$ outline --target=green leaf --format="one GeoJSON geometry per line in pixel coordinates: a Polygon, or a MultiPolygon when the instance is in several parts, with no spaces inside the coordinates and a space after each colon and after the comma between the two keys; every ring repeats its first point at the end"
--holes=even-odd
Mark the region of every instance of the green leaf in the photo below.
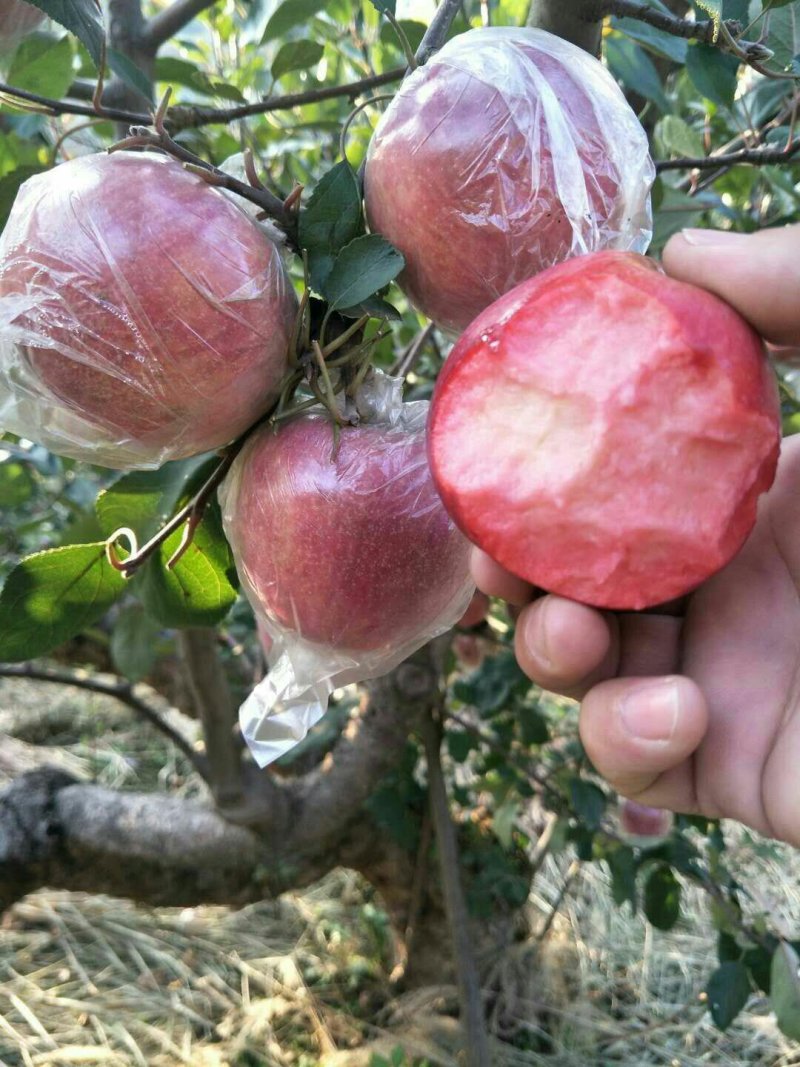
{"type": "Polygon", "coordinates": [[[779,68],[785,71],[790,67],[795,56],[800,50],[800,11],[794,3],[790,6],[780,4],[781,10],[775,10],[779,5],[772,5],[764,20],[767,31],[764,43],[775,53],[769,62],[770,68],[779,68]]]}
{"type": "MultiPolygon", "coordinates": [[[[406,37],[412,50],[416,52],[428,27],[422,22],[409,19],[399,19],[398,25],[406,37]]],[[[380,39],[383,44],[399,47],[396,29],[388,22],[383,22],[380,31],[380,39]]]]}
{"type": "Polygon", "coordinates": [[[298,70],[305,70],[317,64],[322,57],[324,50],[324,44],[308,40],[289,41],[281,47],[272,63],[271,70],[272,77],[277,80],[287,73],[298,70]]]}
{"type": "Polygon", "coordinates": [[[605,857],[611,874],[612,884],[612,896],[616,905],[620,907],[626,902],[630,903],[634,913],[637,907],[637,892],[636,881],[637,865],[635,853],[631,847],[623,846],[616,849],[605,857]]]}
{"type": "Polygon", "coordinates": [[[658,72],[649,56],[631,40],[612,33],[605,41],[606,59],[611,72],[620,80],[627,89],[637,93],[654,103],[662,111],[668,111],[669,105],[658,72]]]}
{"type": "Polygon", "coordinates": [[[95,0],[27,0],[77,37],[87,49],[96,65],[100,64],[105,33],[101,10],[95,0]]]}
{"type": "Polygon", "coordinates": [[[306,23],[326,7],[327,0],[285,0],[282,4],[277,8],[268,21],[261,40],[262,44],[284,37],[289,30],[298,25],[306,23]]]}
{"type": "Polygon", "coordinates": [[[43,172],[47,168],[35,166],[22,166],[0,179],[0,229],[4,228],[20,187],[28,178],[43,172]]]}
{"type": "Polygon", "coordinates": [[[777,1025],[785,1035],[794,1041],[800,1041],[800,977],[798,973],[800,961],[793,947],[783,940],[776,949],[772,959],[770,1000],[772,1009],[775,1013],[777,1025]]]}
{"type": "Polygon", "coordinates": [[[685,63],[688,42],[633,18],[624,17],[620,18],[614,17],[611,21],[612,27],[642,45],[650,51],[679,64],[685,63]]]}
{"type": "Polygon", "coordinates": [[[496,809],[492,821],[492,829],[495,835],[505,849],[512,848],[514,826],[522,806],[519,800],[507,800],[496,809]]]}
{"type": "Polygon", "coordinates": [[[466,731],[458,730],[460,731],[449,731],[446,736],[447,746],[450,757],[457,763],[463,763],[466,759],[471,751],[475,748],[476,743],[472,736],[466,731]]]}
{"type": "Polygon", "coordinates": [[[662,930],[669,930],[674,926],[680,914],[681,886],[670,866],[666,864],[659,864],[652,870],[645,883],[643,904],[646,917],[652,925],[662,930]]]}
{"type": "Polygon", "coordinates": [[[324,295],[333,308],[348,307],[360,303],[381,290],[400,273],[404,265],[404,257],[386,239],[375,233],[356,238],[344,247],[337,256],[326,282],[324,295]]]}
{"type": "Polygon", "coordinates": [[[706,988],[709,1008],[714,1023],[721,1031],[727,1029],[745,1005],[752,991],[747,969],[742,962],[728,961],[720,965],[709,978],[706,988]]]}
{"type": "Polygon", "coordinates": [[[301,247],[311,251],[334,253],[363,233],[360,185],[353,169],[347,161],[341,161],[332,168],[320,179],[300,214],[298,225],[299,240],[301,247]]]}
{"type": "Polygon", "coordinates": [[[151,92],[151,84],[146,74],[127,56],[115,49],[109,48],[107,54],[107,63],[110,68],[118,77],[145,97],[149,99],[151,92]]]}
{"type": "Polygon", "coordinates": [[[401,321],[402,317],[399,311],[389,302],[377,295],[372,296],[352,307],[339,309],[339,314],[344,317],[353,318],[360,318],[365,314],[378,319],[385,319],[391,321],[401,321]]]}
{"type": "Polygon", "coordinates": [[[158,641],[160,626],[145,611],[141,604],[131,603],[121,610],[113,628],[110,649],[113,662],[119,673],[133,682],[138,681],[149,673],[158,655],[158,641]]]}
{"type": "Polygon", "coordinates": [[[525,704],[519,707],[517,714],[521,739],[524,744],[530,746],[538,746],[547,743],[550,736],[548,724],[544,715],[534,706],[525,704]]]}
{"type": "Polygon", "coordinates": [[[15,87],[50,98],[59,99],[64,96],[73,79],[72,62],[72,50],[68,36],[55,37],[51,34],[34,32],[27,35],[14,54],[8,74],[8,82],[15,87]]]}
{"type": "Polygon", "coordinates": [[[735,94],[739,64],[736,58],[728,55],[709,45],[694,43],[687,49],[686,69],[692,82],[701,95],[717,105],[728,108],[732,106],[735,94]]]}
{"type": "Polygon", "coordinates": [[[156,471],[135,471],[123,475],[98,497],[96,505],[97,516],[105,536],[109,536],[120,527],[133,528],[141,542],[146,541],[161,527],[174,512],[190,481],[198,479],[218,461],[200,457],[166,463],[156,471]]]}
{"type": "Polygon", "coordinates": [[[226,99],[236,102],[242,102],[244,98],[240,90],[234,86],[209,76],[187,60],[171,56],[157,58],[155,68],[155,80],[172,85],[182,85],[204,95],[226,99]]]}
{"type": "Polygon", "coordinates": [[[191,545],[173,568],[169,570],[166,565],[179,546],[182,534],[180,530],[171,535],[161,547],[158,555],[147,563],[143,570],[138,588],[139,595],[148,612],[163,625],[172,627],[215,626],[223,620],[236,600],[235,575],[230,549],[223,533],[218,504],[213,503],[208,508],[202,521],[195,531],[191,545]]]}
{"type": "Polygon", "coordinates": [[[703,140],[701,134],[682,119],[674,115],[666,115],[656,124],[655,135],[662,143],[666,152],[672,155],[682,157],[701,157],[705,155],[703,140]]]}
{"type": "Polygon", "coordinates": [[[583,824],[593,831],[598,828],[606,808],[607,798],[603,791],[593,783],[580,778],[573,778],[570,782],[570,794],[573,810],[583,824]]]}
{"type": "Polygon", "coordinates": [[[10,573],[0,593],[0,661],[22,661],[42,655],[74,636],[101,617],[125,589],[126,583],[117,571],[108,563],[103,542],[51,549],[23,559],[10,573]]]}
{"type": "Polygon", "coordinates": [[[371,0],[371,2],[376,9],[382,14],[391,14],[392,16],[396,15],[396,0],[371,0]]]}
{"type": "Polygon", "coordinates": [[[33,477],[27,464],[14,461],[7,461],[0,464],[0,507],[7,508],[18,507],[27,502],[33,494],[35,486],[33,477]]]}
{"type": "Polygon", "coordinates": [[[504,652],[496,656],[487,657],[480,666],[466,678],[459,681],[453,686],[453,693],[456,699],[473,706],[485,716],[506,707],[514,694],[529,689],[530,683],[519,667],[513,652],[504,652]]]}

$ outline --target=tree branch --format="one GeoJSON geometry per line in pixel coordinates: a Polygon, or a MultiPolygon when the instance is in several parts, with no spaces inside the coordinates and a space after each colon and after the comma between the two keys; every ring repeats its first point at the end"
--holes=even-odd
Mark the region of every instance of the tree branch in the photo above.
{"type": "Polygon", "coordinates": [[[744,163],[756,165],[771,165],[791,162],[800,152],[800,137],[786,148],[778,149],[763,148],[743,149],[738,151],[703,157],[683,157],[671,160],[661,160],[656,165],[657,172],[679,169],[703,169],[726,168],[744,163]]]}
{"type": "Polygon", "coordinates": [[[462,0],[441,0],[439,5],[424,35],[415,55],[416,62],[421,65],[428,61],[444,44],[453,21],[461,8],[462,0]]]}
{"type": "Polygon", "coordinates": [[[491,1062],[479,979],[470,931],[470,922],[460,872],[461,868],[455,829],[450,813],[449,802],[441,762],[441,727],[430,711],[421,725],[426,755],[430,804],[436,836],[446,913],[456,961],[462,1026],[466,1043],[465,1050],[467,1067],[489,1067],[491,1062]]]}
{"type": "Polygon", "coordinates": [[[188,760],[203,778],[207,779],[209,770],[205,758],[194,749],[190,741],[163,719],[156,709],[136,692],[138,687],[127,681],[119,680],[111,681],[80,671],[73,671],[29,663],[13,664],[0,663],[0,677],[20,678],[66,685],[114,698],[125,704],[167,737],[188,760]]]}
{"type": "Polygon", "coordinates": [[[198,15],[208,8],[214,5],[219,0],[174,0],[171,5],[151,18],[142,30],[139,41],[140,48],[155,54],[161,46],[181,30],[198,15]]]}
{"type": "MultiPolygon", "coordinates": [[[[632,18],[650,25],[674,36],[685,39],[695,39],[707,44],[716,44],[717,26],[713,20],[691,21],[636,0],[605,0],[595,6],[603,16],[608,15],[632,18]]],[[[743,26],[735,20],[727,20],[725,26],[734,37],[742,33],[743,26]]]]}
{"type": "Polygon", "coordinates": [[[542,29],[568,40],[595,56],[599,55],[601,44],[602,12],[598,10],[597,0],[532,0],[526,25],[535,28],[542,29]]]}

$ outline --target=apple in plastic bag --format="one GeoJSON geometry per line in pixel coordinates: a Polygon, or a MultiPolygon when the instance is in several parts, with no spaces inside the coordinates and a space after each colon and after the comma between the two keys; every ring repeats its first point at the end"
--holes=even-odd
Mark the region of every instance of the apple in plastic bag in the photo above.
{"type": "Polygon", "coordinates": [[[599,61],[572,44],[541,30],[494,27],[469,31],[452,39],[430,61],[407,77],[380,122],[370,143],[365,174],[365,201],[370,228],[384,235],[404,254],[406,266],[399,280],[410,300],[425,314],[450,331],[461,331],[483,309],[516,284],[572,255],[609,248],[645,251],[650,235],[649,189],[654,176],[645,133],[613,78],[599,61]]]}
{"type": "Polygon", "coordinates": [[[218,448],[239,436],[267,410],[287,367],[287,346],[297,304],[275,243],[235,203],[173,160],[151,153],[116,153],[78,158],[25,182],[17,198],[0,244],[0,424],[64,454],[113,467],[144,467],[218,448]]]}
{"type": "Polygon", "coordinates": [[[510,571],[540,588],[602,608],[642,609],[684,595],[725,565],[738,551],[754,524],[758,498],[773,482],[779,448],[780,423],[777,387],[760,338],[732,308],[710,293],[664,276],[651,262],[636,254],[608,252],[578,257],[520,285],[481,314],[459,340],[438,380],[430,413],[429,444],[432,471],[447,508],[469,538],[510,571]]]}
{"type": "Polygon", "coordinates": [[[342,429],[334,452],[333,426],[326,416],[306,415],[287,423],[276,433],[270,426],[256,432],[237,461],[224,497],[225,524],[240,577],[255,610],[271,624],[310,643],[356,654],[394,654],[406,644],[417,647],[441,628],[441,620],[454,612],[455,619],[469,600],[469,545],[443,508],[428,470],[423,422],[416,433],[399,426],[366,423],[342,429]]]}

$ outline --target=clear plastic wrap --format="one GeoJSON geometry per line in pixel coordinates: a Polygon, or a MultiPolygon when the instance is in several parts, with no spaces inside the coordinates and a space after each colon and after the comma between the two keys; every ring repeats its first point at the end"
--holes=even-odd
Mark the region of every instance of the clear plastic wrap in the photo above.
{"type": "Polygon", "coordinates": [[[335,453],[333,427],[325,410],[301,415],[275,432],[270,426],[256,432],[241,453],[220,491],[224,525],[244,589],[268,638],[269,673],[241,707],[240,720],[243,734],[258,764],[265,767],[304,738],[309,729],[320,719],[335,688],[386,673],[430,639],[454,625],[463,614],[475,589],[469,574],[469,544],[445,513],[428,470],[425,437],[428,402],[402,403],[401,383],[376,372],[357,400],[364,417],[358,426],[342,428],[335,453]]]}
{"type": "Polygon", "coordinates": [[[645,251],[651,236],[649,192],[655,174],[644,131],[610,73],[588,53],[545,31],[500,27],[472,30],[451,40],[425,65],[406,78],[373,134],[366,165],[365,192],[369,225],[402,250],[407,263],[399,281],[414,305],[445,329],[459,333],[489,304],[520,282],[573,255],[604,249],[645,251]]]}
{"type": "Polygon", "coordinates": [[[44,13],[24,0],[0,0],[0,59],[8,56],[26,35],[41,26],[45,19],[44,13]]]}
{"type": "Polygon", "coordinates": [[[259,418],[274,399],[287,366],[287,350],[297,302],[276,245],[245,212],[178,162],[156,153],[119,153],[81,157],[28,180],[21,188],[0,241],[0,427],[44,444],[54,452],[113,468],[154,468],[169,460],[216,449],[237,437],[259,418]]]}

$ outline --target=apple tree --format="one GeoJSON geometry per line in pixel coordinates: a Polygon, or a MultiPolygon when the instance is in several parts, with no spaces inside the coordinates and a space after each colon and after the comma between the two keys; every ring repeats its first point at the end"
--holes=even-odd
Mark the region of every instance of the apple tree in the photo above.
{"type": "MultiPolygon", "coordinates": [[[[160,727],[207,786],[206,804],[147,792],[115,792],[45,767],[18,776],[0,797],[0,907],[43,885],[110,894],[158,905],[244,904],[309,884],[337,865],[356,869],[377,888],[408,957],[404,981],[425,982],[455,969],[472,1064],[489,1062],[479,987],[493,957],[515,938],[532,878],[546,854],[570,850],[576,862],[605,864],[614,898],[665,930],[678,920],[684,883],[707,892],[719,933],[719,965],[709,970],[708,1003],[716,1024],[727,1027],[753,991],[771,992],[780,1027],[800,1037],[797,947],[757,912],[728,860],[718,822],[618,804],[588,763],[577,738],[574,708],[533,687],[513,658],[513,619],[500,604],[467,603],[466,548],[450,529],[407,526],[392,493],[376,494],[362,516],[352,500],[369,485],[373,444],[357,400],[366,383],[399,377],[409,404],[429,400],[454,337],[492,297],[463,290],[470,278],[501,291],[579,250],[647,246],[646,197],[652,182],[653,254],[686,225],[752,230],[796,220],[800,195],[800,3],[775,0],[452,0],[404,5],[398,0],[106,0],[12,0],[0,16],[0,224],[6,227],[0,273],[0,350],[57,306],[49,347],[27,343],[25,362],[14,366],[15,412],[0,404],[0,537],[0,675],[110,692],[160,727]],[[511,250],[489,225],[463,228],[469,190],[444,203],[438,191],[450,174],[467,183],[469,153],[490,139],[494,94],[462,117],[434,156],[447,88],[434,84],[424,106],[403,89],[451,41],[478,31],[528,25],[584,52],[550,75],[574,131],[578,172],[595,175],[579,247],[558,186],[559,145],[537,158],[547,192],[542,256],[529,260],[530,238],[511,250]],[[328,714],[266,770],[249,757],[236,711],[262,673],[274,634],[259,634],[241,589],[316,642],[347,632],[350,648],[390,647],[384,668],[325,674],[328,714]],[[294,434],[314,456],[311,497],[294,494],[293,476],[268,519],[242,474],[236,523],[216,493],[245,460],[263,462],[277,499],[282,446],[294,434]],[[341,511],[329,511],[329,470],[348,470],[351,446],[368,470],[341,511]],[[406,102],[399,141],[374,136],[378,121],[398,92],[406,102]],[[161,713],[158,689],[200,723],[199,743],[161,713]],[[88,263],[94,286],[89,300],[63,265],[71,257],[88,263]],[[92,343],[65,371],[51,353],[86,334],[92,343]],[[123,317],[109,295],[122,276],[141,317],[123,317]],[[34,284],[51,294],[29,306],[21,328],[19,303],[34,284]],[[600,137],[593,123],[606,106],[620,112],[600,137]],[[574,73],[584,63],[597,81],[589,93],[574,73]],[[118,354],[135,355],[136,373],[123,372],[118,354]],[[32,274],[25,256],[35,244],[40,258],[32,274]],[[100,267],[91,259],[90,245],[105,249],[100,267]],[[410,164],[425,147],[424,170],[410,164]]],[[[379,446],[404,457],[395,478],[425,466],[420,437],[398,443],[394,427],[379,446]]],[[[796,381],[788,359],[779,365],[784,431],[798,428],[796,381]]],[[[520,192],[525,170],[510,168],[509,196],[520,192]]],[[[502,154],[484,153],[492,175],[502,154]]]]}

